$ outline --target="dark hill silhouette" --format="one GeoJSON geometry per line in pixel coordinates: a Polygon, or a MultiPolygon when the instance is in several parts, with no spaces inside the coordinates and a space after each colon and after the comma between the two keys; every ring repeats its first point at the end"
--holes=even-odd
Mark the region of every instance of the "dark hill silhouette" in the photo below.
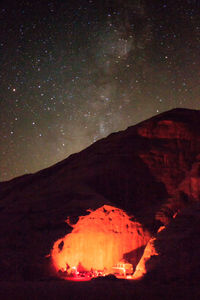
{"type": "Polygon", "coordinates": [[[0,184],[0,279],[35,279],[50,273],[47,267],[49,262],[46,257],[56,240],[71,231],[71,227],[64,222],[69,215],[71,222],[77,221],[78,216],[88,214],[87,209],[96,209],[106,204],[122,208],[130,214],[152,235],[156,234],[158,228],[171,222],[173,215],[186,207],[190,206],[199,201],[199,176],[200,130],[200,111],[184,109],[176,109],[163,113],[120,132],[114,133],[92,145],[79,153],[74,154],[53,166],[33,174],[22,176],[0,184]]]}

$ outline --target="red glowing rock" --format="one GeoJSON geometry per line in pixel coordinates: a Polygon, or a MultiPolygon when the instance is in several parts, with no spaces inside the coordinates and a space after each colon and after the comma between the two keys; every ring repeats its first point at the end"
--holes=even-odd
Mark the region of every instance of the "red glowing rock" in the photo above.
{"type": "MultiPolygon", "coordinates": [[[[139,262],[136,267],[136,269],[133,275],[133,279],[137,279],[142,278],[145,274],[153,269],[155,269],[154,268],[156,264],[154,263],[152,263],[152,258],[159,255],[159,254],[156,249],[155,244],[156,239],[157,241],[157,235],[156,237],[152,237],[148,242],[144,250],[144,252],[139,262]],[[151,260],[151,264],[148,265],[148,261],[151,260]]],[[[159,227],[158,234],[164,229],[165,229],[165,226],[159,227]]]]}
{"type": "Polygon", "coordinates": [[[54,246],[51,253],[52,261],[57,270],[65,270],[67,265],[71,268],[75,266],[76,267],[80,264],[87,270],[95,269],[98,270],[107,270],[107,272],[112,272],[112,267],[116,265],[119,261],[123,259],[126,254],[130,252],[134,253],[136,250],[146,245],[150,237],[149,233],[145,231],[141,224],[135,221],[131,220],[129,216],[122,210],[111,206],[105,205],[90,213],[90,214],[79,218],[79,221],[75,224],[71,233],[55,242],[54,246]]]}

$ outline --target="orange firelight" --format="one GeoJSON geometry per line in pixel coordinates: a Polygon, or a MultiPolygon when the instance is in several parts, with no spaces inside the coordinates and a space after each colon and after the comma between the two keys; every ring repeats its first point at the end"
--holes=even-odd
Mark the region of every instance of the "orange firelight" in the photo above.
{"type": "Polygon", "coordinates": [[[81,216],[78,222],[74,225],[71,233],[56,241],[51,252],[52,263],[57,271],[73,272],[73,267],[87,271],[96,270],[101,270],[105,273],[113,273],[113,267],[124,258],[124,254],[130,253],[134,253],[135,250],[146,245],[150,238],[149,233],[144,230],[141,224],[136,221],[132,221],[128,215],[122,210],[112,206],[105,205],[85,216],[81,216]]]}

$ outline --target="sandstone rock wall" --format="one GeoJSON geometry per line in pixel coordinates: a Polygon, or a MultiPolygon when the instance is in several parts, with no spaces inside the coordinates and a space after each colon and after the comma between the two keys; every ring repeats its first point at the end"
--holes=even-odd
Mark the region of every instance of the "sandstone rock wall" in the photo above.
{"type": "Polygon", "coordinates": [[[98,270],[107,270],[107,272],[112,272],[112,267],[114,266],[123,259],[125,254],[136,251],[145,246],[150,238],[149,234],[138,221],[132,219],[122,210],[112,206],[104,205],[86,216],[80,217],[79,221],[74,225],[71,233],[60,239],[55,243],[51,252],[52,262],[57,270],[65,270],[66,266],[71,268],[76,267],[80,264],[87,270],[95,269],[98,270]]]}

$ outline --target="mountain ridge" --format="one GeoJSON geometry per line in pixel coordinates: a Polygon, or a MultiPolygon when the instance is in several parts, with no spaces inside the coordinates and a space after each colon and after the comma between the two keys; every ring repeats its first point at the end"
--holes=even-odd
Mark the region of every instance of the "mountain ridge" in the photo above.
{"type": "Polygon", "coordinates": [[[198,130],[200,126],[200,111],[184,109],[173,109],[141,122],[122,131],[112,134],[81,151],[50,167],[32,174],[22,176],[0,184],[0,225],[2,229],[0,233],[0,254],[2,258],[1,277],[24,278],[25,269],[37,277],[36,273],[49,272],[46,266],[51,263],[44,258],[50,251],[55,241],[70,232],[71,228],[66,222],[67,217],[74,219],[88,214],[88,209],[97,209],[104,205],[111,205],[122,209],[133,216],[150,235],[154,236],[161,225],[167,226],[173,220],[173,216],[183,208],[194,204],[199,201],[200,191],[198,187],[200,182],[199,173],[200,134],[198,130]],[[16,265],[15,274],[9,274],[8,269],[12,264],[16,265]]]}

